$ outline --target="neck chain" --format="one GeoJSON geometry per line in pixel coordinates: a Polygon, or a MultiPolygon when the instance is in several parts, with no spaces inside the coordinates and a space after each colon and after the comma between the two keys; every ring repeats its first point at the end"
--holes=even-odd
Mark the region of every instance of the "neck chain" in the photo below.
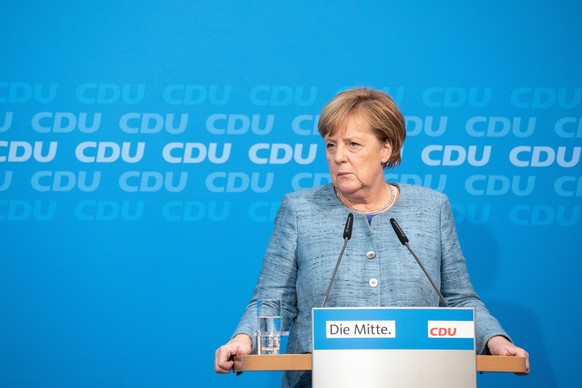
{"type": "Polygon", "coordinates": [[[387,184],[391,195],[389,200],[385,205],[378,209],[367,212],[356,210],[346,205],[344,201],[343,202],[340,196],[339,190],[336,189],[336,196],[341,203],[348,207],[352,210],[360,214],[367,215],[375,215],[383,212],[392,206],[393,203],[395,199],[395,192],[392,186],[388,182],[387,184]]]}

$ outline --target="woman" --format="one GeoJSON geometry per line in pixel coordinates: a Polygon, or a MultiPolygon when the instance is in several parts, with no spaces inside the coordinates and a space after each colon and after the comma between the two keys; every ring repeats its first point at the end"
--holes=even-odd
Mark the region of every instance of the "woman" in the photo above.
{"type": "MultiPolygon", "coordinates": [[[[255,347],[256,314],[255,303],[257,299],[273,298],[282,299],[284,327],[291,327],[286,353],[311,353],[311,309],[321,305],[343,240],[342,234],[347,214],[354,213],[353,232],[325,307],[422,307],[439,305],[439,297],[416,262],[400,243],[391,226],[390,218],[396,219],[415,246],[415,250],[450,307],[475,307],[476,325],[476,346],[479,353],[528,356],[526,351],[512,344],[498,322],[488,311],[475,292],[469,278],[457,236],[450,204],[446,195],[427,188],[386,182],[383,170],[400,165],[402,145],[406,136],[404,118],[391,98],[383,92],[362,88],[341,92],[322,109],[318,126],[326,147],[326,156],[332,184],[287,194],[282,201],[254,294],[231,340],[215,352],[215,371],[226,374],[233,368],[232,355],[250,354],[255,347]]],[[[310,372],[287,372],[284,377],[283,386],[311,386],[310,372]]]]}

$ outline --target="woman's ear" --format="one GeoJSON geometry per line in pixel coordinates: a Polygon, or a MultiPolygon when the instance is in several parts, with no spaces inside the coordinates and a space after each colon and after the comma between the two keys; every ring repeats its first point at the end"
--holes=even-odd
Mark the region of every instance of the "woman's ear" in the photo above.
{"type": "Polygon", "coordinates": [[[386,139],[381,150],[381,159],[382,165],[386,165],[390,159],[390,158],[392,154],[392,147],[391,143],[387,140],[386,139]]]}

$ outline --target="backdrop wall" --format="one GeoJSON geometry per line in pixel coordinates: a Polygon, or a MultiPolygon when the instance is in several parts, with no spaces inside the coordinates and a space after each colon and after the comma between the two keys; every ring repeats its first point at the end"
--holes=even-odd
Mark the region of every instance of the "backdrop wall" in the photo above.
{"type": "Polygon", "coordinates": [[[432,187],[450,195],[473,283],[490,309],[517,342],[531,353],[532,374],[528,377],[500,374],[479,375],[479,387],[569,387],[581,384],[575,354],[582,345],[575,316],[579,293],[582,179],[582,57],[579,44],[581,6],[577,1],[444,2],[342,1],[338,2],[194,1],[11,2],[0,5],[0,287],[0,387],[268,387],[278,385],[279,373],[263,373],[221,376],[213,374],[213,351],[229,338],[251,294],[282,194],[329,182],[322,141],[316,131],[319,110],[337,92],[353,85],[385,89],[395,98],[407,118],[408,135],[401,168],[387,172],[387,179],[432,187]]]}

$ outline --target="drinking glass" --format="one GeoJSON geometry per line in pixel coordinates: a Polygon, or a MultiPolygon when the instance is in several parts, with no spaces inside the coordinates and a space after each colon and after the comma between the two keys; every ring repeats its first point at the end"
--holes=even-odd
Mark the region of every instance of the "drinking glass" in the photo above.
{"type": "Polygon", "coordinates": [[[280,350],[280,337],[284,334],[281,330],[282,312],[280,299],[262,299],[257,301],[257,354],[279,354],[280,350]]]}

